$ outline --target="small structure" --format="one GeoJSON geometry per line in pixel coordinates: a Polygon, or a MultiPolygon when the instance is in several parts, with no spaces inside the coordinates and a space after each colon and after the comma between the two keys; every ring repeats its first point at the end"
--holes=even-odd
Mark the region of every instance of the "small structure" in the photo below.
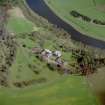
{"type": "Polygon", "coordinates": [[[41,56],[44,56],[48,58],[52,57],[52,51],[51,51],[48,49],[44,49],[41,54],[43,55],[41,56]]]}
{"type": "Polygon", "coordinates": [[[32,48],[32,53],[38,54],[42,52],[42,49],[40,48],[34,47],[36,48],[32,48]]]}
{"type": "Polygon", "coordinates": [[[56,70],[60,73],[67,74],[72,74],[72,72],[69,68],[68,65],[69,64],[61,59],[62,54],[61,51],[51,51],[48,49],[33,48],[32,51],[33,53],[38,54],[38,56],[40,59],[41,60],[47,63],[48,67],[51,69],[56,70]]]}
{"type": "Polygon", "coordinates": [[[56,58],[55,61],[57,65],[63,65],[64,63],[60,58],[56,58]]]}
{"type": "Polygon", "coordinates": [[[58,58],[62,56],[61,52],[59,51],[55,51],[54,54],[54,56],[58,57],[58,58]]]}

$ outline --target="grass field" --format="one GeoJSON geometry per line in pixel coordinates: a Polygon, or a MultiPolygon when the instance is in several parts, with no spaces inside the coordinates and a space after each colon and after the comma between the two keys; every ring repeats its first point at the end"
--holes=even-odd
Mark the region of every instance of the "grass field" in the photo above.
{"type": "Polygon", "coordinates": [[[9,11],[9,13],[10,15],[7,26],[8,30],[10,30],[14,33],[16,34],[23,33],[27,33],[32,31],[34,26],[32,22],[28,21],[22,14],[21,10],[19,8],[15,8],[9,11]],[[20,18],[19,15],[16,14],[20,14],[20,18]]]}
{"type": "MultiPolygon", "coordinates": [[[[47,29],[42,27],[38,27],[34,24],[25,18],[23,16],[19,17],[15,14],[17,11],[17,8],[14,13],[13,11],[8,21],[7,27],[11,33],[15,33],[16,37],[17,47],[16,57],[9,72],[8,81],[10,85],[10,88],[0,88],[0,105],[99,105],[97,99],[93,93],[91,91],[84,77],[80,76],[62,75],[61,75],[56,71],[52,71],[47,67],[45,63],[37,59],[34,54],[31,53],[31,48],[40,46],[51,50],[62,50],[58,48],[59,44],[63,44],[70,47],[72,44],[72,42],[68,41],[68,37],[67,39],[62,38],[62,36],[56,37],[56,35],[47,29]],[[30,86],[26,88],[18,89],[14,87],[13,83],[16,82],[26,81],[34,79],[37,80],[41,78],[45,78],[46,79],[46,83],[41,83],[33,84],[30,86]],[[33,65],[35,70],[39,71],[39,74],[34,74],[31,68],[29,68],[29,64],[33,65]],[[36,30],[36,34],[35,36],[31,38],[27,33],[32,32],[30,31],[36,30]],[[23,34],[18,34],[20,33],[25,33],[23,34]],[[22,46],[25,45],[25,47],[22,46]]],[[[65,52],[63,52],[63,59],[67,60],[68,62],[72,62],[73,60],[71,56],[71,53],[65,52]]],[[[18,13],[19,11],[22,12],[19,9],[18,13]]]]}
{"type": "MultiPolygon", "coordinates": [[[[26,34],[36,30],[38,31],[39,30],[40,32],[44,34],[43,31],[44,33],[43,29],[38,28],[31,22],[24,17],[24,19],[21,15],[21,17],[15,16],[17,15],[13,12],[12,13],[13,16],[10,17],[8,21],[7,28],[13,33],[17,35],[16,38],[18,45],[17,49],[16,58],[11,68],[10,69],[11,73],[10,71],[9,81],[12,87],[12,83],[17,82],[26,81],[35,79],[37,80],[41,78],[43,78],[47,79],[48,83],[50,80],[52,81],[59,77],[59,74],[55,72],[50,71],[46,65],[46,63],[44,63],[37,59],[34,54],[32,54],[31,50],[33,47],[37,47],[41,41],[40,40],[42,36],[40,34],[39,38],[33,40],[26,34]],[[35,69],[39,71],[37,72],[40,72],[40,75],[34,75],[36,74],[32,72],[34,71],[30,69],[29,66],[30,65],[35,66],[35,69]],[[23,45],[27,46],[24,49],[23,45]],[[21,33],[25,33],[24,35],[21,33]],[[15,15],[13,15],[14,13],[15,15]],[[42,29],[42,32],[41,31],[42,29]]],[[[43,45],[43,47],[52,49],[54,44],[53,43],[52,41],[46,41],[43,45]]],[[[15,13],[17,10],[21,12],[21,11],[17,9],[16,8],[15,13]]]]}
{"type": "Polygon", "coordinates": [[[92,37],[94,37],[98,39],[105,40],[105,26],[98,25],[91,23],[85,22],[82,20],[75,18],[70,15],[70,11],[74,10],[79,12],[80,13],[91,18],[92,19],[97,19],[103,21],[105,21],[105,0],[45,0],[45,1],[52,10],[61,18],[72,25],[73,26],[78,30],[81,32],[86,34],[92,37]]]}
{"type": "Polygon", "coordinates": [[[68,76],[64,76],[66,77],[61,77],[63,78],[52,83],[47,84],[34,87],[33,87],[26,89],[19,90],[13,89],[0,89],[0,104],[3,105],[36,105],[34,104],[39,105],[98,105],[97,101],[90,92],[90,91],[87,86],[86,81],[85,82],[84,78],[80,77],[68,76]]]}

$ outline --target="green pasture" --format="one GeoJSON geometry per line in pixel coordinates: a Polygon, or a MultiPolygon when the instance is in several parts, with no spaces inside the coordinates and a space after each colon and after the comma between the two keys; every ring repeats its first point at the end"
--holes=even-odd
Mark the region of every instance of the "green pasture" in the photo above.
{"type": "Polygon", "coordinates": [[[77,11],[82,14],[91,18],[92,19],[97,19],[103,21],[105,21],[105,0],[45,0],[46,4],[48,4],[48,5],[57,15],[68,23],[71,24],[74,28],[82,33],[85,33],[87,35],[98,39],[105,40],[105,26],[98,25],[91,23],[86,22],[82,20],[75,18],[74,17],[70,15],[70,11],[74,10],[77,11]]]}
{"type": "Polygon", "coordinates": [[[55,81],[55,82],[42,85],[25,89],[2,89],[1,87],[0,92],[0,104],[3,105],[35,105],[99,105],[95,97],[90,93],[90,89],[89,89],[87,84],[84,78],[79,76],[63,76],[62,79],[55,81]]]}

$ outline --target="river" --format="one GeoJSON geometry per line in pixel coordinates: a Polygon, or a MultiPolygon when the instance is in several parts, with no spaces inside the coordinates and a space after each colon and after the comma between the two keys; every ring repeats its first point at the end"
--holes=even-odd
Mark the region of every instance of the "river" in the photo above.
{"type": "Polygon", "coordinates": [[[82,33],[78,31],[73,27],[69,24],[64,21],[55,14],[47,5],[44,1],[45,0],[26,0],[27,3],[32,10],[41,16],[45,18],[53,24],[57,25],[57,27],[62,28],[70,34],[72,39],[78,41],[79,41],[87,45],[103,49],[105,49],[105,41],[99,40],[92,37],[89,37],[89,36],[82,33]]]}

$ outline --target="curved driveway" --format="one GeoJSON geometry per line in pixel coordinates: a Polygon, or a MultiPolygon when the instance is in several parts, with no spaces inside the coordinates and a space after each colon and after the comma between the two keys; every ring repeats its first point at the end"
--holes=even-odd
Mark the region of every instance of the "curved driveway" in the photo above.
{"type": "Polygon", "coordinates": [[[70,34],[72,39],[77,40],[75,41],[79,41],[85,44],[95,47],[103,49],[105,49],[105,41],[99,40],[88,36],[82,33],[81,33],[74,28],[72,26],[61,19],[48,7],[44,1],[45,0],[26,0],[26,1],[30,8],[41,16],[45,18],[53,24],[57,25],[58,27],[62,28],[70,34]]]}

